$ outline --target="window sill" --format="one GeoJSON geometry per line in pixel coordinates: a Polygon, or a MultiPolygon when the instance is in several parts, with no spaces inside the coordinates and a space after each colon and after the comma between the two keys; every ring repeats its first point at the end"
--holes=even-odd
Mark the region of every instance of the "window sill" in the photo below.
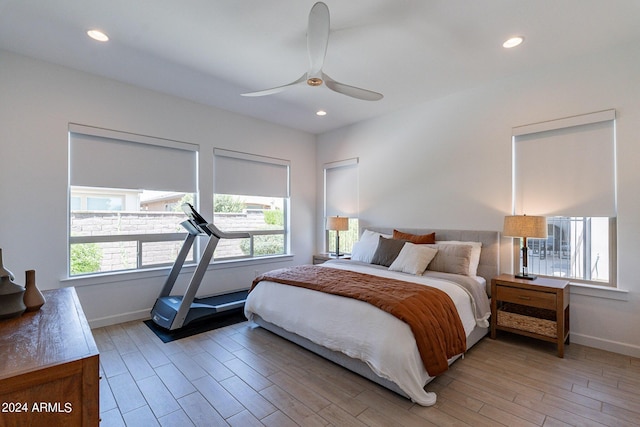
{"type": "Polygon", "coordinates": [[[570,290],[571,294],[595,297],[623,301],[628,301],[628,291],[613,287],[594,285],[576,282],[570,282],[571,287],[570,290]]]}
{"type": "Polygon", "coordinates": [[[233,268],[265,264],[288,261],[292,261],[295,255],[291,254],[287,254],[285,255],[281,255],[265,256],[261,257],[240,259],[226,260],[219,260],[214,262],[209,268],[210,270],[212,265],[214,269],[218,269],[233,268]]]}
{"type": "MultiPolygon", "coordinates": [[[[164,278],[168,276],[171,266],[153,268],[136,270],[112,272],[64,278],[59,281],[63,287],[82,286],[100,285],[159,277],[164,278]]],[[[285,255],[280,255],[256,258],[215,261],[208,266],[207,271],[231,268],[237,268],[281,262],[292,261],[294,256],[292,253],[285,255]]],[[[196,264],[189,264],[182,267],[181,274],[192,274],[196,267],[196,264]]]]}

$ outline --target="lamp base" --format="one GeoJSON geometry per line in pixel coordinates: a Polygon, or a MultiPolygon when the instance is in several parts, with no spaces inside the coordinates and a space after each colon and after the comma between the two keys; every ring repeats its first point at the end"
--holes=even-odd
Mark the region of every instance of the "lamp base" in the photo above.
{"type": "Polygon", "coordinates": [[[537,279],[537,276],[533,275],[530,275],[518,274],[514,276],[516,277],[514,278],[529,280],[533,280],[537,279]]]}

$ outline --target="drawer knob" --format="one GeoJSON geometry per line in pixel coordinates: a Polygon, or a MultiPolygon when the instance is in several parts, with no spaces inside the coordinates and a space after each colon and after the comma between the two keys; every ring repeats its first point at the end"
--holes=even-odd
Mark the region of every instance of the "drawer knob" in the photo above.
{"type": "Polygon", "coordinates": [[[519,296],[519,299],[525,300],[529,300],[532,299],[528,296],[519,296]]]}

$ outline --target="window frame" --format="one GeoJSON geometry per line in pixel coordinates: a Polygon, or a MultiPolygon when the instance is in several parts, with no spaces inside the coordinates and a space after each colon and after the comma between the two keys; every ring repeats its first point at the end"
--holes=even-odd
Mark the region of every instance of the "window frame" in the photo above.
{"type": "MultiPolygon", "coordinates": [[[[353,244],[358,240],[359,234],[359,171],[359,159],[358,157],[327,163],[323,165],[323,207],[324,251],[328,253],[335,253],[336,231],[325,229],[325,222],[327,217],[336,215],[349,217],[349,230],[340,232],[340,243],[341,253],[349,254],[352,250],[353,244]],[[352,205],[346,209],[334,207],[335,203],[332,199],[330,187],[333,187],[328,184],[328,177],[331,170],[339,170],[342,168],[353,168],[353,186],[348,193],[354,193],[350,195],[352,205]]],[[[338,197],[342,199],[350,197],[341,193],[338,197]]]]}
{"type": "MultiPolygon", "coordinates": [[[[276,257],[291,256],[290,193],[291,160],[289,160],[218,148],[214,148],[213,152],[214,158],[213,185],[213,201],[214,205],[212,222],[221,229],[225,230],[216,221],[215,203],[216,195],[223,195],[235,197],[261,197],[282,199],[283,225],[282,229],[267,229],[263,230],[249,229],[234,229],[233,232],[243,232],[249,234],[249,253],[245,255],[218,257],[212,257],[212,263],[254,260],[276,257]],[[242,162],[244,168],[255,169],[256,174],[267,173],[269,168],[282,169],[276,175],[283,173],[285,181],[276,183],[277,189],[273,190],[260,185],[258,192],[263,194],[230,194],[226,192],[220,192],[216,190],[229,188],[229,177],[225,177],[224,184],[216,183],[216,178],[218,171],[216,167],[216,162],[225,162],[224,158],[233,162],[242,162]],[[283,253],[256,255],[255,250],[257,237],[271,235],[283,235],[283,253]],[[272,195],[264,192],[268,192],[273,191],[272,195]]],[[[243,182],[244,193],[251,192],[251,183],[243,182]]],[[[270,177],[267,181],[274,185],[274,180],[270,177]]]]}
{"type": "MultiPolygon", "coordinates": [[[[535,251],[536,241],[545,239],[529,239],[527,244],[529,257],[528,262],[528,267],[529,273],[542,277],[555,278],[561,278],[569,280],[573,283],[578,283],[598,286],[602,286],[614,289],[617,287],[617,252],[616,248],[617,242],[617,217],[608,217],[608,266],[609,276],[607,281],[581,278],[569,276],[557,276],[545,274],[535,268],[535,262],[532,263],[531,257],[535,256],[535,251]]],[[[520,239],[515,238],[513,246],[513,271],[520,271],[522,260],[522,252],[520,249],[520,239]]],[[[547,219],[549,225],[549,220],[572,220],[579,217],[567,217],[549,216],[547,219]]],[[[585,257],[582,268],[583,271],[587,271],[585,262],[587,258],[585,257]]],[[[587,220],[595,217],[580,217],[580,220],[587,220]]],[[[590,241],[582,244],[590,249],[590,241]]],[[[586,247],[583,252],[587,252],[586,247]]]]}
{"type": "MultiPolygon", "coordinates": [[[[283,198],[283,229],[262,230],[242,229],[234,229],[233,232],[240,232],[249,234],[249,254],[245,255],[218,257],[215,256],[215,251],[211,262],[225,262],[273,257],[287,256],[291,254],[289,243],[289,231],[287,225],[289,222],[289,198],[283,198]],[[256,237],[270,235],[283,235],[283,252],[275,254],[255,255],[255,245],[256,237]]],[[[213,223],[222,230],[227,231],[216,222],[216,213],[214,207],[213,219],[213,223]]],[[[228,195],[226,196],[249,197],[253,196],[239,195],[228,195]]],[[[214,193],[214,204],[215,202],[215,195],[221,193],[214,193]]],[[[235,240],[243,240],[241,239],[232,239],[235,240]]]]}
{"type": "MultiPolygon", "coordinates": [[[[101,139],[107,141],[113,140],[118,143],[135,144],[136,150],[143,149],[147,146],[151,149],[168,149],[181,150],[188,156],[195,156],[189,160],[194,164],[193,176],[189,180],[193,186],[193,192],[184,194],[192,194],[195,200],[198,196],[198,145],[148,136],[70,123],[68,129],[69,149],[67,211],[67,255],[66,269],[67,279],[137,272],[170,266],[173,262],[165,262],[145,263],[145,244],[150,243],[169,242],[176,242],[185,240],[187,232],[145,233],[112,234],[76,236],[72,235],[72,217],[74,212],[78,212],[72,205],[75,197],[79,197],[80,207],[79,212],[87,211],[87,197],[94,194],[99,197],[106,195],[122,197],[123,205],[128,196],[118,194],[128,194],[132,189],[106,186],[96,186],[94,182],[87,185],[76,183],[73,178],[74,168],[73,152],[78,148],[73,144],[82,144],[82,138],[94,138],[99,145],[101,139]],[[72,245],[81,244],[119,243],[120,242],[136,242],[135,266],[110,270],[72,274],[72,245]],[[80,188],[79,196],[74,196],[73,188],[80,188]]],[[[111,210],[103,211],[111,215],[120,215],[138,211],[129,211],[124,205],[122,210],[111,210]]],[[[196,245],[192,251],[193,255],[191,260],[194,264],[200,255],[196,245]]],[[[139,210],[141,215],[147,211],[139,210]]]]}
{"type": "MultiPolygon", "coordinates": [[[[608,241],[609,276],[608,281],[592,280],[570,277],[565,277],[572,282],[617,289],[617,194],[616,171],[616,113],[613,109],[515,127],[512,130],[512,211],[514,215],[519,208],[524,213],[545,216],[549,220],[553,218],[609,218],[608,241]],[[574,207],[558,208],[557,198],[551,197],[551,207],[545,197],[545,190],[533,190],[526,186],[524,195],[521,182],[536,182],[525,173],[518,175],[518,163],[526,169],[527,161],[531,164],[539,164],[529,157],[517,156],[517,144],[522,143],[541,142],[540,147],[548,146],[549,142],[568,145],[557,145],[561,148],[572,147],[572,135],[579,135],[582,139],[584,130],[588,132],[595,130],[593,134],[588,134],[584,140],[589,142],[598,141],[604,144],[611,144],[611,152],[600,153],[612,162],[605,165],[611,173],[607,176],[610,193],[595,193],[591,190],[586,192],[591,202],[585,205],[577,203],[578,209],[574,207]],[[605,135],[595,133],[600,129],[605,129],[606,123],[610,123],[610,139],[602,139],[605,135]],[[607,194],[603,199],[601,194],[607,194]],[[568,135],[569,139],[563,139],[568,135]]],[[[594,167],[582,167],[582,171],[604,166],[600,157],[592,154],[580,164],[592,165],[594,167]]],[[[514,239],[513,271],[518,271],[521,261],[519,239],[514,239]]],[[[529,268],[530,272],[545,277],[556,277],[537,272],[529,268]]],[[[538,151],[542,156],[545,151],[539,148],[532,154],[535,158],[538,151]]],[[[564,174],[574,175],[565,171],[564,174]]],[[[531,240],[527,245],[531,247],[531,240]]]]}

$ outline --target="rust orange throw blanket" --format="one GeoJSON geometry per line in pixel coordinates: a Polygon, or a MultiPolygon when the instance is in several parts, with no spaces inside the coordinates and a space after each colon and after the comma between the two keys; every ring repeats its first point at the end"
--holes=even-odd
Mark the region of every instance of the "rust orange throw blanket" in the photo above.
{"type": "Polygon", "coordinates": [[[304,265],[271,271],[256,278],[253,283],[251,289],[255,287],[259,281],[265,280],[309,289],[361,300],[371,304],[393,315],[409,325],[414,335],[425,368],[430,376],[438,375],[448,370],[448,359],[466,351],[466,338],[464,329],[453,302],[446,293],[438,289],[422,285],[362,273],[310,265],[304,265]]]}

